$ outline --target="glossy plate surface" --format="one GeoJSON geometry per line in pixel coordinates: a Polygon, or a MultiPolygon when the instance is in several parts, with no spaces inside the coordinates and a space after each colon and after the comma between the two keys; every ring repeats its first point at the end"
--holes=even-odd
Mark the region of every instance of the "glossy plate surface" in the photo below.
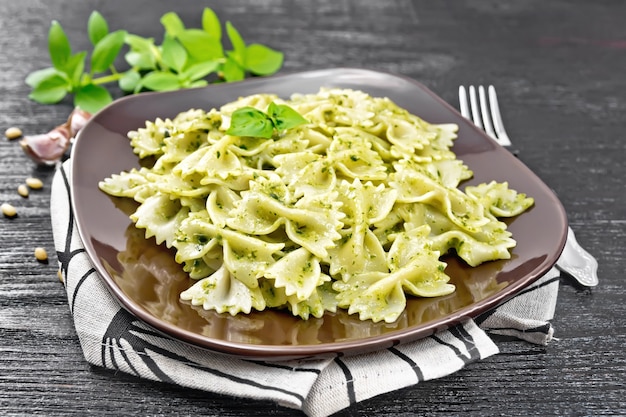
{"type": "Polygon", "coordinates": [[[556,261],[563,248],[567,233],[567,220],[562,206],[552,191],[521,162],[478,130],[454,109],[418,82],[390,74],[360,69],[340,68],[252,79],[238,83],[214,85],[205,88],[162,93],[146,93],[120,99],[94,116],[79,134],[72,152],[72,201],[79,232],[88,254],[112,293],[128,311],[160,331],[182,341],[214,351],[251,358],[278,359],[312,357],[324,355],[361,353],[419,339],[473,317],[498,305],[543,275],[556,261]],[[267,311],[235,316],[204,311],[179,301],[179,293],[191,285],[191,281],[177,264],[169,250],[143,238],[143,232],[135,229],[128,217],[134,208],[132,201],[110,197],[98,189],[98,182],[112,174],[140,166],[125,134],[144,125],[146,120],[170,117],[192,108],[217,108],[242,96],[258,93],[273,93],[287,99],[292,93],[316,93],[320,87],[338,87],[362,90],[374,96],[387,97],[430,123],[455,123],[459,125],[459,136],[452,150],[474,171],[474,178],[465,184],[492,181],[508,181],[511,187],[535,198],[535,207],[510,221],[510,230],[518,243],[511,260],[491,262],[472,269],[453,257],[446,257],[447,271],[458,290],[449,296],[430,299],[409,298],[406,311],[392,324],[364,322],[343,312],[305,321],[282,312],[267,311]]]}

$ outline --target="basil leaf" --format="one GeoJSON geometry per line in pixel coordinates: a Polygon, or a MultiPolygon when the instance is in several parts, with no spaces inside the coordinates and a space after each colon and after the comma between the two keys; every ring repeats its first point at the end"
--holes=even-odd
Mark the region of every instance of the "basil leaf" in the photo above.
{"type": "Polygon", "coordinates": [[[227,59],[222,68],[222,75],[224,79],[228,82],[239,81],[245,79],[245,72],[241,66],[232,58],[232,53],[229,53],[227,59]]]}
{"type": "Polygon", "coordinates": [[[108,24],[102,15],[98,11],[93,11],[89,17],[87,26],[88,30],[88,36],[92,44],[92,45],[96,45],[100,40],[106,36],[109,32],[108,24]]]}
{"type": "Polygon", "coordinates": [[[207,80],[201,79],[202,80],[197,80],[189,84],[189,88],[205,87],[206,86],[209,84],[207,80]]]}
{"type": "Polygon", "coordinates": [[[91,73],[105,72],[114,62],[121,49],[124,44],[126,36],[126,31],[118,30],[107,35],[103,38],[95,45],[91,58],[91,73]]]}
{"type": "Polygon", "coordinates": [[[125,39],[125,41],[129,46],[132,51],[141,52],[152,52],[154,47],[154,40],[151,38],[145,38],[132,34],[128,33],[125,39]]]}
{"type": "Polygon", "coordinates": [[[187,53],[184,47],[176,40],[173,37],[166,35],[164,39],[163,43],[161,47],[162,51],[162,60],[165,65],[170,68],[174,70],[178,73],[180,73],[184,67],[187,61],[187,53]]]}
{"type": "Polygon", "coordinates": [[[38,70],[31,73],[26,77],[25,82],[29,86],[34,88],[38,86],[43,82],[51,78],[58,76],[65,79],[65,74],[53,67],[49,67],[44,69],[38,70]]]}
{"type": "Polygon", "coordinates": [[[173,37],[177,37],[179,33],[185,30],[185,26],[179,16],[174,12],[168,12],[161,17],[160,21],[164,28],[167,34],[173,37]]]}
{"type": "Polygon", "coordinates": [[[76,91],[74,99],[74,105],[90,113],[95,113],[113,101],[109,92],[104,87],[92,84],[87,84],[76,91]]]}
{"type": "Polygon", "coordinates": [[[87,51],[82,51],[78,53],[71,56],[68,60],[65,65],[65,72],[74,87],[80,85],[81,78],[84,71],[85,65],[85,60],[87,55],[87,51]]]}
{"type": "Polygon", "coordinates": [[[191,56],[196,59],[201,60],[214,60],[222,58],[224,55],[223,47],[219,39],[202,30],[196,29],[187,29],[179,34],[177,38],[191,56]]]}
{"type": "Polygon", "coordinates": [[[180,87],[178,78],[175,74],[168,72],[153,71],[144,76],[141,81],[141,86],[154,91],[166,91],[175,90],[180,87]]]}
{"type": "Polygon", "coordinates": [[[68,39],[61,25],[57,21],[53,21],[50,28],[48,36],[48,45],[49,53],[53,66],[59,70],[63,71],[65,65],[71,54],[71,47],[68,39]]]}
{"type": "Polygon", "coordinates": [[[222,33],[221,30],[221,24],[219,19],[213,10],[207,7],[203,9],[202,20],[202,26],[203,30],[211,36],[219,41],[221,40],[222,33]]]}
{"type": "MultiPolygon", "coordinates": [[[[37,80],[38,83],[29,95],[29,98],[37,102],[44,104],[52,104],[57,103],[63,99],[67,94],[71,87],[71,86],[67,78],[57,72],[58,73],[50,73],[46,76],[37,80]]],[[[31,80],[32,83],[35,80],[31,80]]]]}
{"type": "Polygon", "coordinates": [[[273,102],[268,106],[268,116],[272,119],[277,130],[280,131],[293,128],[301,125],[309,123],[304,117],[291,107],[282,104],[278,105],[273,102]]]}
{"type": "Polygon", "coordinates": [[[252,107],[243,107],[232,113],[230,126],[226,133],[235,136],[247,136],[267,138],[272,138],[274,127],[272,122],[265,113],[252,107]]]}
{"type": "Polygon", "coordinates": [[[131,67],[135,67],[140,70],[148,70],[156,68],[156,59],[154,55],[148,52],[129,51],[125,55],[125,60],[131,67]]]}
{"type": "Polygon", "coordinates": [[[235,60],[239,65],[239,66],[244,67],[245,59],[246,47],[245,43],[243,39],[235,27],[234,27],[229,20],[226,25],[227,34],[233,48],[231,58],[235,60]]]}
{"type": "Polygon", "coordinates": [[[135,91],[141,80],[141,76],[138,72],[131,69],[125,72],[119,80],[118,84],[121,89],[126,92],[131,92],[135,91]]]}
{"type": "Polygon", "coordinates": [[[219,66],[219,61],[210,61],[208,62],[201,62],[193,65],[188,68],[182,73],[180,74],[181,78],[188,80],[193,81],[201,79],[205,77],[211,73],[216,71],[219,66]]]}
{"type": "Polygon", "coordinates": [[[283,63],[283,54],[268,47],[260,44],[251,44],[246,48],[245,59],[245,68],[255,75],[269,75],[278,71],[283,63]]]}
{"type": "Polygon", "coordinates": [[[125,54],[125,59],[128,64],[133,67],[144,70],[156,68],[157,56],[156,58],[157,49],[152,38],[144,38],[131,34],[127,34],[125,41],[130,48],[130,51],[125,54]]]}

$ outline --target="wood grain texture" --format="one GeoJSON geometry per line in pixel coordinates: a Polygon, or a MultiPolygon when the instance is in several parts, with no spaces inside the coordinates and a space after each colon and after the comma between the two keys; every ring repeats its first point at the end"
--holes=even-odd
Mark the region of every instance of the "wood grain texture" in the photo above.
{"type": "MultiPolygon", "coordinates": [[[[426,416],[473,415],[479,416],[626,415],[626,293],[624,285],[626,226],[626,141],[623,134],[626,123],[626,3],[617,1],[467,0],[460,1],[362,0],[222,0],[209,3],[222,19],[232,21],[246,40],[262,42],[285,52],[284,72],[343,66],[353,66],[389,71],[418,79],[456,107],[458,84],[492,83],[498,88],[505,123],[524,162],[560,196],[579,241],[600,261],[600,285],[592,290],[579,288],[566,279],[562,281],[554,324],[558,340],[545,347],[511,341],[501,343],[503,353],[472,365],[453,375],[364,401],[337,415],[426,416]]],[[[154,383],[91,367],[83,359],[57,272],[49,215],[49,190],[54,169],[37,167],[24,156],[16,141],[0,140],[0,202],[9,202],[19,210],[18,218],[0,220],[0,415],[111,415],[296,416],[302,414],[267,402],[246,401],[154,383]],[[16,187],[31,175],[44,179],[45,187],[24,199],[17,194],[16,187]],[[46,247],[51,259],[46,265],[36,261],[32,252],[36,246],[46,247]]],[[[146,0],[55,0],[0,0],[0,130],[16,125],[28,134],[42,133],[63,122],[72,108],[70,101],[49,107],[28,100],[29,88],[22,82],[29,72],[48,66],[46,36],[51,20],[60,20],[76,50],[87,49],[86,23],[91,10],[99,10],[109,21],[111,29],[126,28],[143,36],[160,37],[159,17],[172,9],[189,25],[199,25],[201,4],[191,0],[164,1],[146,0]]]]}

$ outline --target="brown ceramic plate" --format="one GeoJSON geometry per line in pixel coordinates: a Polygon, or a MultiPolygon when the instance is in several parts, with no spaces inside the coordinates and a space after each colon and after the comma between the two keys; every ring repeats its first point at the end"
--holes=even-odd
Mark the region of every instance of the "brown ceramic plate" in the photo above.
{"type": "Polygon", "coordinates": [[[422,338],[491,309],[512,296],[547,272],[557,260],[565,243],[567,222],[563,207],[550,189],[521,162],[482,133],[440,98],[416,81],[385,73],[350,68],[313,71],[165,93],[147,93],[120,99],[94,116],[81,132],[73,148],[72,161],[72,201],[80,235],[96,269],[124,308],[158,330],[182,341],[214,351],[250,358],[279,359],[311,357],[333,354],[352,354],[370,351],[422,338]],[[126,132],[144,126],[146,120],[169,117],[192,108],[212,109],[246,95],[257,93],[274,93],[287,99],[292,93],[316,93],[320,87],[342,87],[362,90],[374,96],[385,96],[431,123],[455,123],[459,125],[459,137],[452,149],[476,174],[469,184],[494,180],[508,181],[511,187],[535,198],[535,207],[510,221],[510,229],[518,243],[511,260],[491,262],[472,269],[453,257],[446,258],[448,272],[458,290],[449,296],[431,299],[409,299],[406,312],[393,324],[362,322],[355,316],[339,313],[305,321],[280,311],[267,311],[235,316],[204,311],[179,301],[179,293],[192,282],[174,261],[170,251],[143,237],[143,232],[135,229],[127,216],[134,205],[127,200],[111,198],[98,189],[98,182],[112,174],[138,166],[139,162],[129,146],[126,132]]]}

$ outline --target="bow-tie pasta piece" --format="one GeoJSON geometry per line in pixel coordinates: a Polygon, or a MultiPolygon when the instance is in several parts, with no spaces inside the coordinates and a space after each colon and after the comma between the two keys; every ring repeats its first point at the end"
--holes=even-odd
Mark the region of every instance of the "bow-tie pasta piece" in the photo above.
{"type": "Polygon", "coordinates": [[[465,188],[465,192],[477,199],[496,217],[513,217],[519,215],[534,204],[534,199],[528,197],[524,194],[508,188],[508,182],[498,183],[493,181],[489,183],[484,183],[477,186],[469,186],[465,188]]]}
{"type": "Polygon", "coordinates": [[[240,281],[234,278],[228,269],[224,265],[209,277],[200,280],[188,289],[182,292],[180,296],[182,300],[190,301],[192,305],[202,305],[205,310],[214,310],[221,314],[227,312],[234,316],[241,312],[246,313],[250,313],[253,309],[261,311],[265,309],[265,302],[262,292],[258,287],[254,288],[250,288],[240,281]]]}
{"type": "Polygon", "coordinates": [[[316,200],[304,197],[294,204],[281,200],[280,195],[261,185],[241,193],[242,198],[235,203],[235,208],[231,213],[232,217],[226,222],[228,226],[243,233],[262,235],[270,234],[283,225],[290,240],[306,248],[314,254],[322,258],[326,257],[328,248],[332,246],[342,236],[337,232],[342,226],[341,219],[344,215],[336,208],[339,203],[332,203],[336,198],[336,193],[331,193],[325,196],[317,196],[316,200]],[[307,205],[301,202],[307,200],[307,205]],[[305,206],[309,208],[299,208],[305,206]]]}
{"type": "Polygon", "coordinates": [[[267,270],[275,261],[274,256],[285,247],[283,243],[269,243],[257,238],[224,229],[222,233],[224,254],[223,255],[224,263],[233,276],[246,285],[251,288],[258,287],[258,279],[264,276],[267,270]]]}
{"type": "Polygon", "coordinates": [[[223,249],[222,258],[225,266],[234,277],[251,288],[258,287],[258,279],[264,275],[266,269],[275,262],[275,258],[284,247],[284,243],[270,243],[253,236],[249,236],[241,233],[214,225],[207,216],[196,214],[185,221],[179,229],[175,245],[181,250],[177,255],[177,262],[187,261],[202,257],[217,244],[223,249]]]}
{"type": "Polygon", "coordinates": [[[444,159],[425,164],[422,165],[424,171],[428,173],[431,177],[435,179],[446,188],[457,188],[462,181],[469,179],[473,176],[473,172],[461,161],[457,159],[444,159]]]}
{"type": "Polygon", "coordinates": [[[333,290],[330,282],[325,282],[325,283],[317,287],[313,293],[306,300],[299,300],[295,294],[291,296],[286,296],[286,303],[287,307],[294,316],[298,316],[305,320],[312,316],[320,319],[326,312],[335,313],[337,310],[338,302],[336,296],[336,292],[333,290]]]}
{"type": "Polygon", "coordinates": [[[273,162],[276,166],[276,173],[280,175],[283,180],[293,192],[294,197],[300,197],[307,194],[327,193],[331,191],[336,187],[337,179],[334,169],[327,158],[321,155],[309,151],[278,155],[273,158],[273,162]]]}
{"type": "Polygon", "coordinates": [[[156,193],[157,185],[152,181],[148,179],[149,171],[144,168],[138,170],[134,168],[128,172],[123,172],[119,174],[115,174],[99,182],[99,188],[111,196],[132,198],[137,202],[142,203],[148,198],[156,193]]]}
{"type": "Polygon", "coordinates": [[[265,272],[264,277],[274,279],[274,286],[278,288],[284,288],[285,294],[288,296],[296,295],[297,299],[301,301],[308,299],[315,290],[319,286],[331,279],[328,275],[322,273],[319,259],[304,248],[299,248],[289,253],[268,268],[265,272]]]}
{"type": "Polygon", "coordinates": [[[144,201],[130,217],[137,227],[145,230],[145,238],[155,237],[157,244],[165,243],[168,248],[172,246],[176,237],[176,233],[179,228],[181,223],[186,219],[189,213],[189,208],[182,206],[178,200],[172,200],[168,195],[162,194],[155,194],[144,201]]]}
{"type": "Polygon", "coordinates": [[[449,278],[444,272],[445,264],[439,260],[439,253],[429,249],[429,244],[426,238],[429,231],[427,225],[408,233],[401,233],[397,235],[387,257],[387,263],[389,270],[385,272],[370,272],[353,275],[345,281],[335,281],[332,288],[338,292],[339,307],[347,308],[350,314],[359,314],[360,320],[366,320],[392,322],[396,320],[404,310],[406,305],[406,292],[414,295],[429,297],[448,295],[455,290],[454,285],[448,284],[449,278]]]}
{"type": "Polygon", "coordinates": [[[453,223],[466,230],[475,232],[490,220],[485,217],[485,208],[475,199],[468,196],[456,188],[447,188],[425,174],[416,170],[402,169],[394,174],[391,184],[398,192],[397,201],[405,203],[425,203],[435,207],[447,215],[453,223]]]}
{"type": "Polygon", "coordinates": [[[448,253],[451,249],[470,266],[476,266],[487,261],[501,259],[511,259],[509,250],[515,246],[515,241],[511,238],[511,234],[506,228],[506,224],[487,214],[488,222],[475,232],[470,232],[454,223],[447,215],[436,208],[427,204],[412,203],[399,205],[397,211],[396,224],[403,224],[405,230],[412,230],[427,224],[430,228],[429,237],[432,249],[441,253],[448,253]]]}
{"type": "Polygon", "coordinates": [[[165,137],[169,136],[169,132],[174,128],[173,123],[170,119],[163,120],[158,117],[154,122],[146,120],[145,127],[137,129],[136,131],[129,131],[128,136],[133,152],[138,155],[141,159],[151,156],[159,156],[163,155],[164,141],[165,137]]]}
{"type": "Polygon", "coordinates": [[[352,183],[342,181],[339,188],[340,200],[342,204],[341,209],[347,216],[342,220],[345,226],[341,231],[343,239],[329,250],[329,264],[331,275],[341,275],[343,280],[351,275],[368,271],[381,271],[385,269],[385,251],[381,243],[372,231],[369,226],[387,217],[395,204],[396,190],[386,187],[382,184],[376,187],[370,182],[363,184],[356,178],[352,183]]]}
{"type": "Polygon", "coordinates": [[[362,133],[353,130],[337,129],[337,133],[328,151],[328,157],[337,170],[347,177],[352,179],[357,178],[364,181],[368,180],[377,181],[385,180],[387,176],[387,169],[380,155],[372,149],[372,143],[362,136],[362,133]]]}
{"type": "Polygon", "coordinates": [[[327,262],[329,263],[329,270],[332,275],[339,277],[338,279],[346,280],[353,275],[363,273],[367,271],[383,271],[387,269],[385,249],[374,233],[365,225],[362,224],[351,228],[346,232],[342,232],[346,235],[336,246],[328,250],[327,262]]]}
{"type": "Polygon", "coordinates": [[[235,203],[241,199],[240,195],[228,188],[224,187],[216,187],[216,189],[210,193],[206,201],[206,208],[212,223],[221,228],[225,227],[228,220],[231,216],[231,212],[235,207],[235,203]]]}
{"type": "Polygon", "coordinates": [[[458,126],[454,124],[441,124],[439,125],[429,125],[428,129],[435,135],[432,140],[419,149],[415,149],[414,154],[408,154],[402,151],[402,149],[395,146],[392,147],[391,152],[396,158],[409,158],[414,161],[422,163],[428,163],[437,161],[452,160],[456,160],[456,155],[450,150],[457,135],[458,126]]]}
{"type": "Polygon", "coordinates": [[[197,259],[201,259],[211,251],[215,250],[219,250],[221,256],[221,241],[218,229],[208,219],[208,214],[200,212],[190,214],[186,219],[184,219],[176,232],[176,238],[173,245],[176,249],[175,261],[179,263],[191,262],[197,259]]]}

